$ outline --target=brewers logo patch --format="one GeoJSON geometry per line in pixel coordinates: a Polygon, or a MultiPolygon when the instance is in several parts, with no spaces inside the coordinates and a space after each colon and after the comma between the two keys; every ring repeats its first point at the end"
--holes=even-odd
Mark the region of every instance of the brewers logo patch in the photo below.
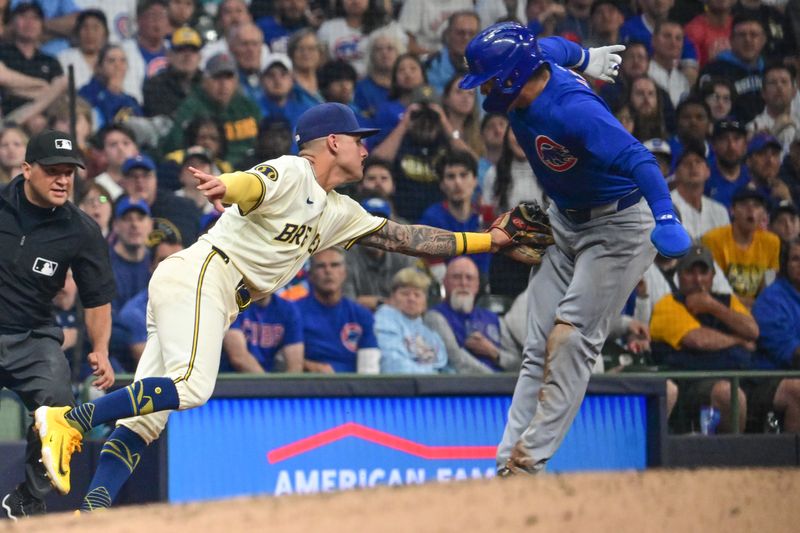
{"type": "Polygon", "coordinates": [[[278,173],[276,169],[269,165],[259,165],[255,167],[254,166],[254,170],[264,175],[268,179],[272,181],[277,181],[278,177],[278,173]]]}
{"type": "Polygon", "coordinates": [[[550,169],[557,172],[563,172],[572,168],[578,161],[576,157],[570,153],[568,149],[544,135],[538,135],[535,140],[535,144],[538,156],[542,163],[550,169]]]}

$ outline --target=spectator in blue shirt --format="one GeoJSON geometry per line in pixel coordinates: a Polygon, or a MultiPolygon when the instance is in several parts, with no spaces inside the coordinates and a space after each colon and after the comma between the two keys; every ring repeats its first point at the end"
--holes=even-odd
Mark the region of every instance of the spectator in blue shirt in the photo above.
{"type": "MultiPolygon", "coordinates": [[[[390,138],[399,124],[407,108],[412,102],[416,89],[427,85],[427,78],[424,67],[418,57],[408,52],[399,56],[395,62],[391,74],[391,84],[387,101],[377,107],[373,121],[373,127],[381,129],[381,132],[369,138],[368,143],[369,148],[376,148],[382,144],[385,139],[390,138]]],[[[380,156],[393,161],[394,156],[380,156]]],[[[403,131],[398,131],[395,135],[402,137],[403,131]]]]}
{"type": "Polygon", "coordinates": [[[758,340],[759,348],[757,366],[769,369],[800,369],[800,240],[795,239],[791,242],[783,244],[781,252],[780,273],[775,282],[765,288],[755,301],[752,312],[759,326],[761,334],[758,340]]]}
{"type": "Polygon", "coordinates": [[[378,30],[369,37],[367,48],[367,75],[361,80],[356,83],[354,102],[368,118],[374,117],[378,107],[388,101],[391,84],[392,69],[399,55],[405,52],[405,47],[389,32],[378,30]]]}
{"type": "Polygon", "coordinates": [[[424,324],[422,318],[427,306],[427,294],[430,284],[430,278],[415,268],[409,267],[397,272],[392,280],[391,294],[387,304],[381,306],[375,314],[375,331],[381,352],[381,374],[436,374],[447,365],[447,352],[440,336],[424,324]]]}
{"type": "Polygon", "coordinates": [[[749,173],[744,161],[747,148],[746,129],[742,123],[732,117],[728,117],[714,123],[711,146],[716,159],[709,163],[710,176],[705,186],[705,195],[721,203],[729,209],[732,205],[732,199],[735,192],[749,183],[750,179],[749,173]]]}
{"type": "MultiPolygon", "coordinates": [[[[294,131],[299,115],[314,105],[306,101],[299,101],[293,88],[294,84],[292,76],[292,64],[288,57],[283,54],[272,54],[261,76],[261,87],[263,92],[258,101],[260,107],[265,118],[272,118],[283,117],[289,122],[291,131],[294,131]]],[[[291,153],[296,155],[298,148],[296,144],[292,138],[291,153]]]]}
{"type": "MultiPolygon", "coordinates": [[[[117,323],[125,332],[129,358],[136,365],[141,357],[147,338],[146,312],[148,297],[148,288],[147,285],[125,303],[118,315],[117,323]]],[[[154,271],[158,264],[169,256],[183,249],[180,238],[175,232],[172,226],[159,221],[154,224],[154,228],[148,238],[148,245],[150,249],[151,259],[149,267],[150,275],[154,271]]]]}
{"type": "Polygon", "coordinates": [[[475,302],[480,289],[480,280],[477,267],[470,257],[457,257],[449,263],[443,282],[446,295],[444,301],[430,310],[425,317],[425,323],[442,337],[448,353],[448,365],[458,373],[489,373],[502,370],[500,332],[500,324],[498,315],[486,309],[476,307],[475,302]]]}
{"type": "Polygon", "coordinates": [[[92,105],[94,113],[94,124],[96,128],[101,128],[108,124],[124,122],[131,116],[143,116],[143,110],[136,99],[123,91],[124,80],[128,69],[128,63],[126,54],[120,45],[107,45],[99,52],[95,74],[87,85],[83,86],[79,91],[79,95],[85,99],[92,105]]]}
{"type": "Polygon", "coordinates": [[[265,41],[272,51],[285,53],[287,49],[287,43],[292,33],[309,26],[317,27],[321,21],[317,20],[309,20],[310,11],[308,0],[279,0],[274,3],[275,9],[274,15],[257,18],[256,23],[263,33],[265,41]]]}
{"type": "Polygon", "coordinates": [[[464,58],[465,49],[467,45],[480,29],[480,19],[476,11],[458,11],[450,15],[448,22],[443,34],[444,46],[426,61],[426,68],[428,83],[436,89],[439,94],[443,94],[447,83],[457,74],[466,74],[466,62],[464,58]]]}
{"type": "MultiPolygon", "coordinates": [[[[455,232],[475,232],[481,230],[481,223],[479,211],[472,201],[477,185],[477,162],[469,153],[462,151],[450,151],[437,163],[437,174],[439,178],[439,184],[445,199],[430,206],[425,210],[418,223],[449,230],[455,232]]],[[[482,274],[488,274],[492,254],[477,254],[472,257],[482,274]]]]}
{"type": "Polygon", "coordinates": [[[319,70],[318,77],[320,91],[327,102],[332,102],[341,103],[350,107],[354,112],[361,125],[367,127],[367,121],[353,101],[355,84],[357,79],[356,70],[347,62],[343,60],[334,60],[326,62],[319,70]]]}
{"type": "Polygon", "coordinates": [[[127,302],[148,285],[151,276],[150,265],[150,253],[147,247],[147,239],[152,227],[151,211],[145,200],[132,200],[127,196],[123,196],[116,202],[113,230],[117,238],[115,243],[110,247],[110,254],[111,265],[118,293],[112,303],[112,334],[109,350],[111,354],[116,355],[129,371],[135,369],[135,362],[127,358],[128,353],[125,330],[121,326],[118,320],[119,313],[127,302]]]}
{"type": "Polygon", "coordinates": [[[223,361],[222,370],[252,373],[276,372],[280,366],[287,372],[298,373],[303,371],[304,346],[302,320],[295,303],[286,300],[276,295],[270,295],[263,299],[253,303],[240,313],[233,325],[226,333],[223,342],[223,348],[227,356],[227,361],[223,361]],[[279,363],[282,359],[285,365],[279,363]]]}
{"type": "MultiPolygon", "coordinates": [[[[619,37],[623,42],[636,41],[643,43],[647,46],[648,54],[652,56],[653,52],[652,45],[652,35],[657,23],[667,20],[670,11],[674,5],[674,0],[659,1],[655,0],[642,0],[639,4],[642,9],[642,14],[629,17],[620,28],[619,37]]],[[[692,85],[697,78],[698,68],[697,54],[696,49],[692,42],[684,34],[681,61],[681,69],[692,85]]]]}
{"type": "Polygon", "coordinates": [[[303,318],[305,345],[304,369],[309,372],[328,373],[353,372],[373,374],[379,373],[380,352],[374,332],[374,320],[370,311],[361,305],[343,296],[343,287],[346,277],[346,269],[343,249],[331,248],[317,253],[311,257],[309,278],[311,289],[310,295],[297,301],[298,309],[303,318]]]}
{"type": "MultiPolygon", "coordinates": [[[[781,252],[780,273],[776,281],[764,289],[755,301],[752,311],[760,330],[760,334],[754,367],[772,370],[800,370],[800,279],[800,239],[783,244],[781,252]]],[[[773,380],[773,387],[767,390],[772,393],[772,405],[776,411],[783,413],[783,429],[787,432],[800,433],[800,379],[773,380]]]]}

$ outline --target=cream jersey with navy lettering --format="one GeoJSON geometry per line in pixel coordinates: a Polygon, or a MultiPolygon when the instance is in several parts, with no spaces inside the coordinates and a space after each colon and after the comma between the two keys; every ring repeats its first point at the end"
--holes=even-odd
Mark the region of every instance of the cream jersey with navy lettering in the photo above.
{"type": "Polygon", "coordinates": [[[305,158],[294,156],[283,156],[260,164],[247,171],[259,178],[262,186],[261,200],[245,214],[236,205],[228,207],[208,234],[199,237],[226,253],[233,264],[242,274],[253,298],[259,298],[278,289],[290,281],[313,253],[338,245],[349,248],[360,238],[378,230],[386,223],[386,219],[370,215],[355,200],[334,191],[327,192],[318,184],[310,162],[305,158]]]}

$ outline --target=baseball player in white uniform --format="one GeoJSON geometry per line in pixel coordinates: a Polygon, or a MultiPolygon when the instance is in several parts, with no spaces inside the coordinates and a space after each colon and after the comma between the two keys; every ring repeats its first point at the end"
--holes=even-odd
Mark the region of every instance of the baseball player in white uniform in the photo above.
{"type": "Polygon", "coordinates": [[[358,243],[408,254],[445,257],[459,254],[495,251],[511,243],[507,233],[495,228],[485,233],[456,233],[420,225],[402,225],[368,214],[357,202],[333,190],[336,186],[360,180],[367,152],[361,140],[379,130],[360,128],[352,111],[345,105],[330,103],[311,108],[298,120],[296,140],[301,150],[299,156],[285,156],[265,162],[247,171],[214,176],[192,169],[200,190],[220,209],[229,204],[214,227],[192,246],[167,258],[158,266],[150,281],[147,314],[148,339],[132,385],[76,408],[62,407],[36,410],[35,421],[42,440],[43,461],[54,486],[63,494],[69,491],[69,463],[72,452],[80,447],[83,432],[114,419],[120,421],[102,449],[97,470],[80,509],[86,511],[108,507],[137,464],[143,448],[160,436],[171,410],[202,406],[211,396],[217,375],[223,336],[243,304],[243,287],[254,300],[270,294],[292,279],[310,255],[338,244],[348,248],[358,243]]]}

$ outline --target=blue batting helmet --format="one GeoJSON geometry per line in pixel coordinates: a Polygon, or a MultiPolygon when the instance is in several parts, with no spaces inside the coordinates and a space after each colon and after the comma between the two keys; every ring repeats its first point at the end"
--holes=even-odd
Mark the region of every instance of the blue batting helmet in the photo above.
{"type": "Polygon", "coordinates": [[[495,82],[492,92],[502,94],[505,100],[518,94],[531,75],[544,61],[537,44],[534,34],[526,27],[516,22],[505,22],[495,24],[485,29],[471,40],[465,51],[469,72],[458,85],[463,89],[469,89],[477,87],[494,78],[495,82]]]}

